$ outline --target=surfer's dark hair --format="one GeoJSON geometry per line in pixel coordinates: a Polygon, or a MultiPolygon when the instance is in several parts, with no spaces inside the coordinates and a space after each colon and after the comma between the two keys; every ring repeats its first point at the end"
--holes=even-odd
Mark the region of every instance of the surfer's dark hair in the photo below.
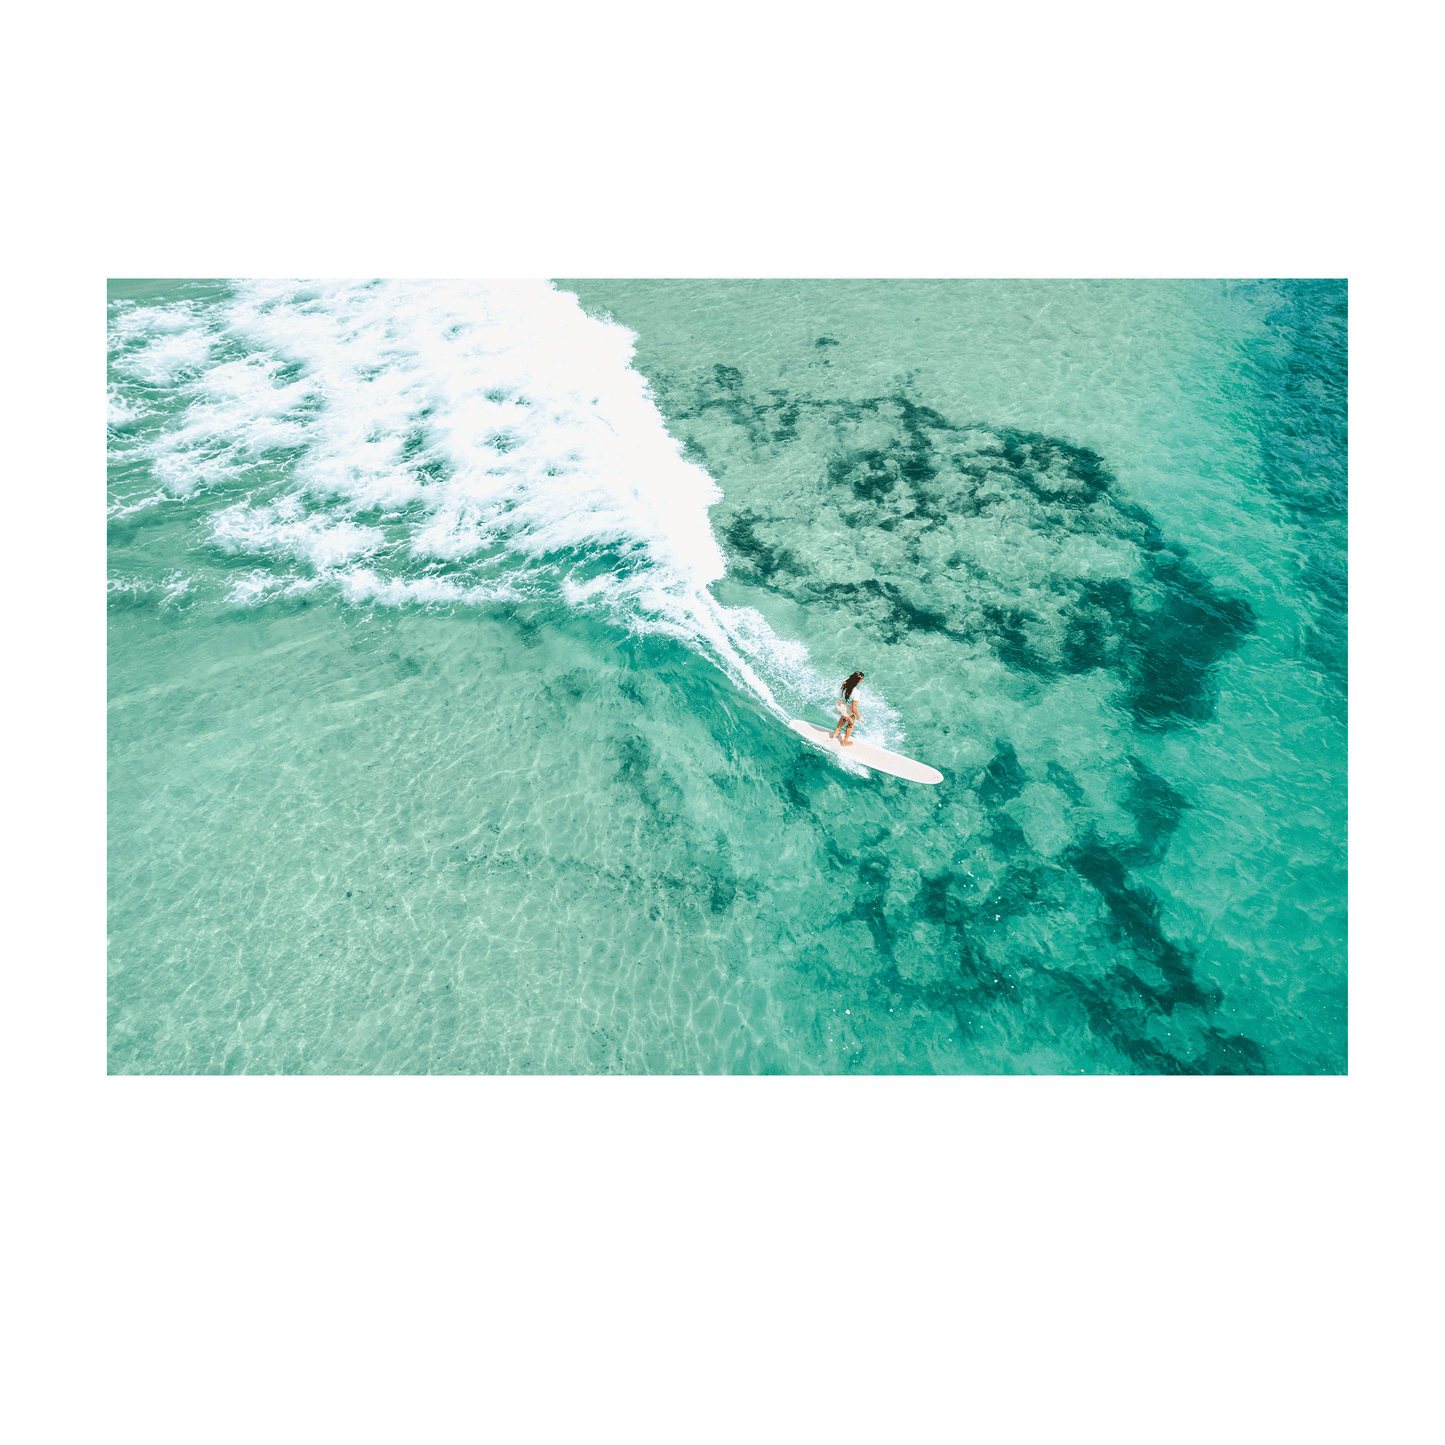
{"type": "Polygon", "coordinates": [[[842,683],[842,696],[847,700],[851,700],[852,693],[858,683],[863,679],[864,675],[861,671],[855,671],[842,683]]]}

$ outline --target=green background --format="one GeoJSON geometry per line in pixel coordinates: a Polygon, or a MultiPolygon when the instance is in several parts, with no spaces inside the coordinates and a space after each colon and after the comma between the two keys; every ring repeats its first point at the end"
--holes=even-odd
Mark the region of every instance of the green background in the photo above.
{"type": "Polygon", "coordinates": [[[1400,648],[1429,666],[1401,670],[1400,1130],[1396,1133],[394,1134],[53,1133],[49,1128],[48,889],[48,560],[41,546],[14,547],[11,643],[22,681],[5,713],[12,768],[6,1150],[13,1386],[6,1412],[26,1441],[282,1439],[979,1439],[1415,1439],[1439,1281],[1435,1051],[1439,945],[1425,918],[1435,907],[1438,657],[1432,416],[1438,410],[1439,224],[1428,106],[1439,40],[1395,6],[1018,7],[673,6],[346,10],[261,6],[28,11],[14,26],[9,124],[10,415],[19,450],[6,477],[22,540],[48,534],[48,252],[52,227],[1390,227],[1400,228],[1400,648]]]}

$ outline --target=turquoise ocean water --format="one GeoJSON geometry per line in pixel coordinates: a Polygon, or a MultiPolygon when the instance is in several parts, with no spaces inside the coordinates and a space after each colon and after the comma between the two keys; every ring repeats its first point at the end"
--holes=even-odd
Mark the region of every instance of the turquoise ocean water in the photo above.
{"type": "Polygon", "coordinates": [[[112,1072],[1338,1073],[1346,1069],[1346,295],[1344,282],[113,282],[109,302],[109,1067],[112,1072]],[[786,729],[790,715],[832,724],[828,700],[853,668],[865,670],[863,734],[942,769],[942,786],[917,786],[833,760],[786,729]]]}

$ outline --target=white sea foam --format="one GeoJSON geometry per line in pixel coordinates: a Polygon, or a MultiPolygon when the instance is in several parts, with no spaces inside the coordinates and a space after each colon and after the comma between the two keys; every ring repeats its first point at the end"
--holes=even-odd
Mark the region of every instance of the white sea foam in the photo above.
{"type": "Polygon", "coordinates": [[[411,579],[384,576],[364,567],[344,574],[339,579],[343,596],[350,602],[395,606],[410,604],[448,604],[477,606],[491,603],[525,600],[527,594],[506,583],[465,587],[445,579],[424,577],[411,579]]]}
{"type": "Polygon", "coordinates": [[[204,365],[212,350],[212,340],[204,331],[193,329],[158,336],[141,349],[133,351],[113,361],[112,366],[118,375],[155,387],[171,385],[184,373],[197,371],[204,365]]]}
{"type": "Polygon", "coordinates": [[[124,396],[117,385],[113,384],[108,385],[107,404],[107,424],[112,427],[120,427],[128,425],[147,415],[149,410],[139,398],[124,396]]]}
{"type": "MultiPolygon", "coordinates": [[[[175,497],[199,497],[214,489],[252,488],[252,496],[223,505],[209,517],[212,541],[229,552],[294,560],[314,569],[310,579],[259,572],[233,583],[230,601],[243,605],[324,583],[355,603],[478,605],[548,592],[636,632],[665,632],[704,652],[781,717],[808,699],[826,704],[835,686],[818,673],[801,644],[777,637],[756,610],[720,606],[708,588],[726,569],[707,513],[722,494],[706,470],[684,459],[657,410],[645,377],[631,367],[635,335],[613,322],[583,313],[575,297],[543,282],[242,283],[214,302],[112,310],[115,374],[172,389],[184,403],[144,446],[151,473],[175,497]],[[436,562],[464,565],[466,578],[427,576],[436,562]]],[[[869,733],[896,736],[891,708],[873,697],[869,733]]]]}
{"type": "Polygon", "coordinates": [[[234,580],[226,600],[234,606],[254,606],[272,596],[294,594],[320,584],[321,578],[301,579],[294,576],[278,577],[263,570],[258,569],[234,580]]]}
{"type": "Polygon", "coordinates": [[[107,591],[112,593],[119,592],[129,592],[137,596],[141,593],[154,590],[155,584],[150,581],[140,577],[122,575],[112,577],[107,579],[107,591]]]}
{"type": "Polygon", "coordinates": [[[283,555],[310,562],[320,572],[373,553],[386,539],[381,529],[321,515],[303,515],[301,499],[292,495],[274,506],[253,507],[243,502],[222,510],[211,519],[213,538],[225,551],[283,555]]]}
{"type": "Polygon", "coordinates": [[[173,500],[172,496],[164,489],[138,498],[129,497],[111,504],[107,509],[107,516],[113,518],[123,517],[149,508],[155,505],[173,500]]]}

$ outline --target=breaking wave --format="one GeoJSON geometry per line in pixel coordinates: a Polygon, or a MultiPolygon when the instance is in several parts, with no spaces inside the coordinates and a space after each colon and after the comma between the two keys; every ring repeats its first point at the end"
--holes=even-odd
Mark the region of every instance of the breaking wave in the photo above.
{"type": "MultiPolygon", "coordinates": [[[[247,606],[326,588],[352,604],[480,606],[553,599],[634,632],[667,634],[706,655],[781,718],[834,691],[800,643],[777,636],[756,609],[721,606],[708,589],[727,569],[707,512],[723,495],[706,470],[684,458],[666,427],[645,377],[633,368],[634,332],[583,310],[576,297],[545,282],[345,282],[318,284],[264,281],[233,284],[210,296],[158,306],[115,303],[110,319],[112,458],[122,482],[111,501],[115,519],[181,498],[204,516],[201,545],[254,569],[229,574],[228,603],[247,606]]],[[[896,713],[874,694],[875,735],[897,740],[896,713]]]]}

